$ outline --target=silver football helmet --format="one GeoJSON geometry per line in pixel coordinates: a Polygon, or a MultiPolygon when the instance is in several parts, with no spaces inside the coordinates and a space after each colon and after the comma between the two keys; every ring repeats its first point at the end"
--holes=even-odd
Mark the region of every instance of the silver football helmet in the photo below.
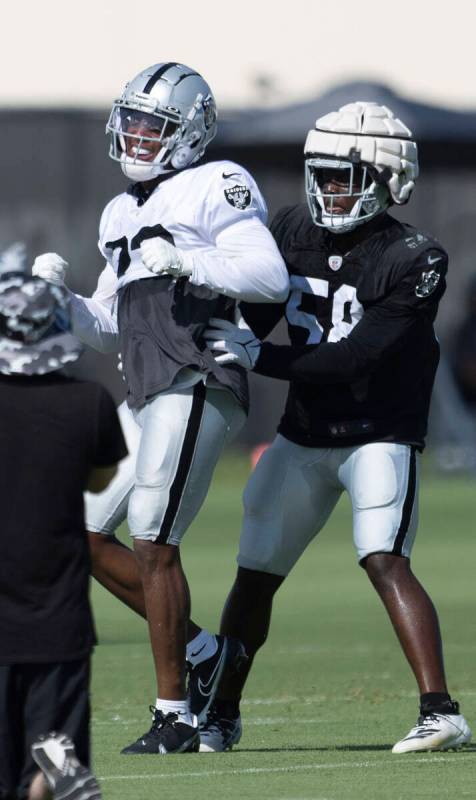
{"type": "Polygon", "coordinates": [[[207,146],[217,133],[217,116],[215,100],[207,83],[196,71],[182,64],[172,62],[156,64],[144,70],[125,86],[122,96],[114,102],[105,132],[111,134],[109,156],[119,162],[125,175],[133,181],[146,181],[171,171],[186,168],[201,158],[207,146]]]}
{"type": "Polygon", "coordinates": [[[416,143],[412,139],[411,131],[387,108],[371,102],[356,102],[344,106],[338,110],[318,119],[315,128],[309,131],[304,148],[305,156],[306,192],[309,206],[314,223],[335,233],[344,233],[373,218],[393,203],[403,204],[408,201],[418,175],[418,160],[416,143]],[[348,198],[354,198],[354,204],[348,204],[348,198]],[[351,208],[343,213],[344,199],[346,208],[351,208]]]}

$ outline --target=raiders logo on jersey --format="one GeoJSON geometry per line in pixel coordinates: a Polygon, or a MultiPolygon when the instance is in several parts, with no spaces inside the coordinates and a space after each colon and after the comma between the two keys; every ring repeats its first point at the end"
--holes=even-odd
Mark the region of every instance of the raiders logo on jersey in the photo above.
{"type": "Polygon", "coordinates": [[[244,185],[238,185],[238,184],[230,188],[224,190],[225,197],[228,203],[239,210],[244,210],[251,204],[251,193],[248,187],[244,185]]]}
{"type": "Polygon", "coordinates": [[[436,288],[441,277],[439,273],[434,270],[430,270],[422,273],[421,277],[415,288],[415,293],[417,297],[424,298],[430,295],[436,288]]]}

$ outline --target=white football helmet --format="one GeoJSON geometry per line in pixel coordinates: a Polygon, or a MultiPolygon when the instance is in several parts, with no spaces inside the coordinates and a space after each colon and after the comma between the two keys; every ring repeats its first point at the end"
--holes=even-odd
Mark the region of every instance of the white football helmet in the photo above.
{"type": "Polygon", "coordinates": [[[106,128],[111,137],[109,156],[120,163],[124,174],[135,182],[147,181],[167,172],[188,167],[202,156],[207,146],[216,134],[217,122],[216,104],[210,88],[203,78],[191,68],[177,63],[172,62],[156,64],[144,70],[125,86],[122,96],[114,102],[106,128]]]}
{"type": "Polygon", "coordinates": [[[411,131],[387,108],[376,103],[360,101],[347,105],[318,119],[314,129],[309,131],[305,144],[305,167],[307,199],[314,223],[335,233],[344,233],[373,218],[393,203],[401,205],[408,201],[418,175],[417,145],[412,139],[411,131]],[[356,200],[348,213],[342,213],[342,208],[338,208],[339,199],[352,197],[356,200]],[[324,191],[333,177],[343,191],[324,191]]]}

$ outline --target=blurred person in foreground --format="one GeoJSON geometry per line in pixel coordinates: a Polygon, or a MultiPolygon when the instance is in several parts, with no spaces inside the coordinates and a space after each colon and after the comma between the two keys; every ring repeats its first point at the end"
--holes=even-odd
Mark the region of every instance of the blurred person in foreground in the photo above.
{"type": "MultiPolygon", "coordinates": [[[[407,203],[418,174],[417,148],[407,127],[384,106],[357,101],[319,119],[305,142],[306,189],[308,204],[281,209],[270,226],[289,270],[291,291],[288,302],[278,307],[246,306],[241,309],[254,334],[217,319],[207,334],[208,345],[218,353],[218,362],[241,365],[262,375],[289,381],[289,394],[276,439],[260,459],[244,492],[244,516],[237,575],[223,613],[221,633],[241,638],[251,659],[267,638],[274,595],[308,545],[321,530],[344,491],[349,494],[353,511],[353,536],[359,562],[382,600],[417,682],[420,694],[420,715],[414,728],[392,748],[394,753],[455,748],[470,741],[471,731],[447,689],[438,617],[432,602],[410,568],[410,556],[417,528],[419,464],[426,432],[429,402],[440,352],[432,325],[446,284],[447,254],[435,239],[388,215],[389,206],[407,203]],[[291,344],[281,346],[261,341],[285,315],[291,344]]],[[[240,675],[225,679],[201,732],[201,750],[218,751],[231,748],[241,737],[239,703],[247,669],[240,675]]]]}
{"type": "Polygon", "coordinates": [[[468,281],[466,304],[466,312],[455,333],[450,354],[450,358],[454,376],[462,399],[472,413],[476,416],[476,274],[468,281]]]}
{"type": "MultiPolygon", "coordinates": [[[[150,729],[122,750],[123,754],[160,754],[194,752],[199,748],[198,722],[206,713],[226,661],[236,666],[243,657],[241,644],[210,634],[190,620],[190,591],[181,562],[180,543],[204,502],[220,452],[245,422],[248,401],[246,372],[239,366],[219,366],[208,349],[202,335],[211,317],[234,320],[236,300],[280,304],[288,294],[288,277],[284,262],[266,225],[267,206],[251,174],[232,161],[200,162],[217,129],[215,100],[208,84],[195,70],[173,61],[148,67],[132,79],[113,106],[107,127],[111,142],[109,153],[132,184],[106,206],[100,221],[99,248],[106,262],[93,298],[72,297],[74,330],[83,341],[101,350],[115,349],[119,338],[129,405],[120,411],[135,452],[107,493],[88,504],[87,523],[93,553],[95,577],[147,618],[158,688],[150,729]],[[127,514],[137,562],[130,551],[118,546],[112,535],[127,514]],[[188,697],[186,683],[186,663],[189,667],[188,697]]],[[[55,253],[38,256],[33,272],[62,285],[67,263],[55,253]]]]}
{"type": "Polygon", "coordinates": [[[89,768],[90,749],[89,724],[90,655],[96,641],[88,594],[90,562],[83,510],[83,491],[102,492],[114,475],[117,463],[127,452],[113,400],[99,384],[70,378],[60,372],[63,366],[73,362],[81,355],[81,345],[71,332],[68,292],[11,266],[11,260],[0,276],[0,444],[3,457],[0,469],[0,494],[2,508],[0,582],[0,800],[45,800],[51,796],[95,800],[100,797],[99,787],[89,768]]]}

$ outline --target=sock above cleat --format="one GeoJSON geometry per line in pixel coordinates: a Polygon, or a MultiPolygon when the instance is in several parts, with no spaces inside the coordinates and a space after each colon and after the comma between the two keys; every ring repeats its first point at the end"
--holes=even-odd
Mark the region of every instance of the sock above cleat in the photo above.
{"type": "Polygon", "coordinates": [[[420,698],[420,715],[426,715],[434,713],[447,715],[450,714],[459,714],[459,704],[451,699],[450,695],[446,693],[437,693],[435,692],[422,694],[420,698]]]}
{"type": "Polygon", "coordinates": [[[218,643],[215,635],[210,633],[203,628],[198,635],[193,640],[187,644],[186,653],[186,660],[191,664],[192,668],[213,656],[216,652],[218,648],[218,643]]]}
{"type": "Polygon", "coordinates": [[[189,725],[193,727],[197,727],[197,721],[195,716],[190,711],[188,700],[177,701],[175,700],[164,700],[160,698],[157,698],[155,708],[163,713],[165,717],[169,713],[176,714],[179,722],[189,725]]]}

